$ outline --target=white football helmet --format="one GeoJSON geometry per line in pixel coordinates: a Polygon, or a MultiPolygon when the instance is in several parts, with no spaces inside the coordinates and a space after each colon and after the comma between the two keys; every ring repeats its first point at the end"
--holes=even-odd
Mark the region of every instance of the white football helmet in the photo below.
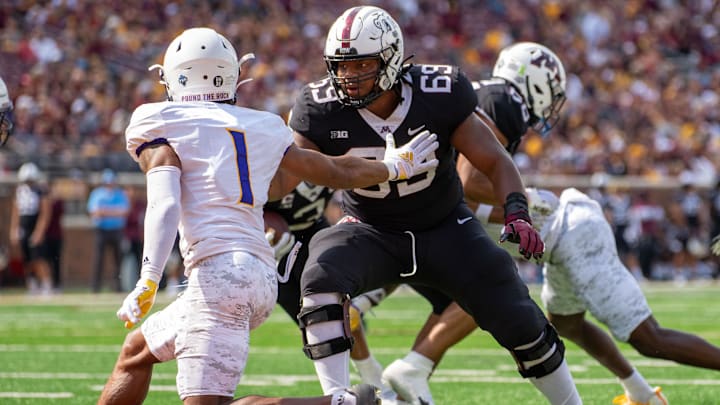
{"type": "Polygon", "coordinates": [[[531,42],[519,42],[506,48],[501,51],[494,67],[492,75],[509,81],[521,92],[532,115],[530,125],[537,131],[543,134],[550,130],[556,123],[559,117],[558,113],[566,98],[566,74],[562,63],[555,53],[543,45],[531,42]]]}
{"type": "Polygon", "coordinates": [[[11,133],[13,125],[10,116],[13,106],[12,100],[10,99],[7,87],[4,81],[0,77],[0,147],[5,144],[11,133]]]}
{"type": "Polygon", "coordinates": [[[550,190],[529,187],[525,189],[528,199],[528,205],[529,213],[533,223],[533,226],[538,230],[542,229],[543,225],[547,222],[548,218],[555,213],[560,203],[558,197],[550,190]]]}
{"type": "Polygon", "coordinates": [[[30,162],[26,162],[19,168],[17,176],[18,176],[18,181],[23,182],[36,182],[40,180],[41,174],[39,168],[34,163],[30,162]]]}
{"type": "MultiPolygon", "coordinates": [[[[360,6],[348,9],[339,17],[331,27],[327,36],[324,54],[328,72],[341,103],[358,108],[365,107],[378,97],[384,91],[392,88],[399,79],[402,67],[403,57],[403,38],[401,30],[397,23],[387,12],[380,8],[372,6],[360,6]],[[339,79],[336,74],[338,63],[342,61],[365,59],[378,58],[381,62],[380,68],[375,74],[375,89],[368,95],[359,99],[346,96],[339,83],[346,83],[348,78],[339,79]]],[[[372,76],[364,76],[349,79],[356,82],[366,79],[372,76]]]]}
{"type": "Polygon", "coordinates": [[[247,53],[239,62],[233,45],[223,36],[211,28],[192,28],[186,30],[172,41],[168,47],[163,60],[163,65],[153,65],[148,70],[160,69],[160,83],[164,84],[167,90],[168,100],[183,102],[210,101],[223,101],[230,100],[234,103],[237,88],[239,85],[238,80],[242,63],[253,56],[247,53]]]}

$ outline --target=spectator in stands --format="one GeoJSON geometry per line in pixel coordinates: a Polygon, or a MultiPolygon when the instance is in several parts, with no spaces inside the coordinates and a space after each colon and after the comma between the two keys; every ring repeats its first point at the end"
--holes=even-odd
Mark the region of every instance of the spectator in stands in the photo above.
{"type": "Polygon", "coordinates": [[[130,207],[128,198],[123,189],[118,185],[115,172],[106,168],[102,173],[102,184],[91,192],[87,204],[87,209],[93,221],[95,228],[95,256],[91,288],[94,293],[100,292],[101,288],[104,264],[105,249],[109,249],[112,256],[113,291],[122,292],[120,276],[122,253],[121,246],[123,238],[123,230],[125,226],[128,212],[130,207]]]}

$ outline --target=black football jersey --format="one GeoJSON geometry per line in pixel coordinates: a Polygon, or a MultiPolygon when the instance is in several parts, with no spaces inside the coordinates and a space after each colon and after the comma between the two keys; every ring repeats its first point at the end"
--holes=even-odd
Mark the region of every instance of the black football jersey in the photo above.
{"type": "Polygon", "coordinates": [[[448,65],[413,65],[403,75],[401,90],[402,101],[390,117],[382,119],[364,109],[355,109],[339,103],[329,78],[306,85],[298,96],[290,117],[290,127],[316,144],[324,154],[336,156],[348,153],[370,159],[382,159],[385,153],[385,134],[392,133],[398,146],[404,145],[415,135],[426,129],[437,134],[439,147],[434,156],[440,161],[437,168],[407,180],[386,182],[368,188],[343,191],[343,205],[346,212],[362,221],[381,228],[400,230],[419,230],[429,228],[446,217],[463,198],[462,188],[455,168],[454,151],[449,139],[455,130],[477,107],[477,97],[470,82],[456,67],[448,65]]]}
{"type": "Polygon", "coordinates": [[[526,133],[529,127],[529,122],[531,118],[528,108],[522,96],[514,86],[499,78],[494,78],[473,83],[478,100],[478,108],[484,111],[508,140],[508,145],[507,150],[512,154],[514,154],[521,139],[526,133]]]}
{"type": "Polygon", "coordinates": [[[333,190],[324,186],[319,186],[306,182],[302,182],[290,193],[279,200],[266,203],[264,209],[276,212],[282,216],[288,224],[291,232],[299,238],[307,230],[315,230],[314,224],[323,227],[328,225],[324,216],[324,212],[333,194],[333,190]]]}

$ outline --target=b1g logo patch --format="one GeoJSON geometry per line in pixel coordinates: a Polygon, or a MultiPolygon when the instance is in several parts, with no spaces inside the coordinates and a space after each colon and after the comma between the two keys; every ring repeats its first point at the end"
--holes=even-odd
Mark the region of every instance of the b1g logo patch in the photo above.
{"type": "Polygon", "coordinates": [[[213,85],[216,87],[220,87],[222,86],[224,81],[222,77],[220,76],[215,76],[213,79],[213,85]]]}
{"type": "Polygon", "coordinates": [[[188,79],[185,75],[181,75],[178,77],[178,81],[182,86],[186,86],[188,79]]]}

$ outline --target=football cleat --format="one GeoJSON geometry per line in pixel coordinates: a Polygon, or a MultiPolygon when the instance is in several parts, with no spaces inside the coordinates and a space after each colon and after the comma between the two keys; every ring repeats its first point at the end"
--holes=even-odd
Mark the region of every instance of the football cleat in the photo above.
{"type": "Polygon", "coordinates": [[[428,382],[428,374],[402,359],[397,359],[387,366],[383,373],[383,380],[387,382],[398,395],[398,397],[410,404],[415,405],[434,405],[428,382]]]}
{"type": "Polygon", "coordinates": [[[357,384],[346,390],[349,394],[355,396],[356,405],[381,405],[381,400],[379,396],[379,390],[372,385],[368,384],[357,384]]]}
{"type": "Polygon", "coordinates": [[[626,394],[619,395],[613,399],[613,405],[668,405],[669,403],[666,397],[661,393],[661,387],[655,387],[653,396],[646,402],[639,402],[631,400],[626,394]]]}

